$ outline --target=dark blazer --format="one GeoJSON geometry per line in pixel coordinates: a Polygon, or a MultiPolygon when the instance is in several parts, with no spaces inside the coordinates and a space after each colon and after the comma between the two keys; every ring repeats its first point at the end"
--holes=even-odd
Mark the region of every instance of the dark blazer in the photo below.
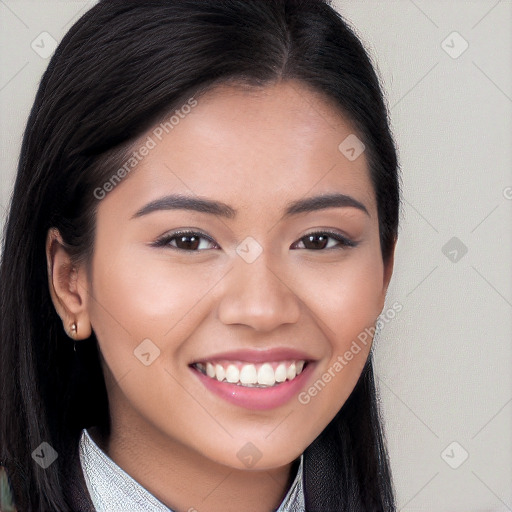
{"type": "Polygon", "coordinates": [[[67,478],[64,483],[64,492],[72,508],[70,509],[74,512],[96,512],[88,491],[85,481],[79,457],[78,450],[76,450],[71,457],[70,471],[67,478]]]}
{"type": "MultiPolygon", "coordinates": [[[[322,450],[320,459],[316,458],[316,463],[313,462],[314,458],[309,457],[305,457],[304,462],[304,466],[303,479],[306,509],[307,512],[314,512],[318,511],[327,512],[328,508],[322,508],[318,506],[333,489],[330,489],[329,480],[322,478],[329,464],[328,460],[333,458],[335,451],[331,445],[328,450],[322,450]],[[322,461],[320,464],[318,460],[322,461]]],[[[78,447],[77,445],[69,456],[69,470],[66,474],[63,480],[63,490],[72,512],[96,512],[86,485],[79,457],[78,447]]],[[[307,451],[321,451],[314,447],[310,447],[307,451]]],[[[7,483],[2,481],[0,485],[7,485],[7,483]]],[[[7,511],[9,505],[4,503],[7,511]]]]}
{"type": "Polygon", "coordinates": [[[73,512],[96,512],[88,491],[85,481],[79,457],[78,447],[71,455],[70,470],[64,482],[64,492],[73,512]]]}
{"type": "MultiPolygon", "coordinates": [[[[335,467],[336,455],[335,446],[326,442],[321,448],[315,443],[307,449],[308,455],[304,458],[303,479],[303,488],[307,512],[330,512],[322,503],[333,491],[333,479],[322,478],[330,468],[335,467]],[[311,457],[312,451],[317,457],[311,457]]],[[[65,492],[72,507],[73,512],[96,512],[87,489],[77,448],[71,458],[69,477],[64,484],[65,492]]]]}

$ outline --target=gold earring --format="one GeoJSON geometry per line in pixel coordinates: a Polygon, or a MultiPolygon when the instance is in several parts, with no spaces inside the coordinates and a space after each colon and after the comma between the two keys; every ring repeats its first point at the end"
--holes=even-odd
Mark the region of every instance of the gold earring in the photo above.
{"type": "MultiPolygon", "coordinates": [[[[69,336],[73,338],[73,339],[76,337],[77,333],[77,326],[76,322],[74,322],[71,324],[69,336]]],[[[74,352],[76,352],[76,341],[74,341],[74,352]]]]}

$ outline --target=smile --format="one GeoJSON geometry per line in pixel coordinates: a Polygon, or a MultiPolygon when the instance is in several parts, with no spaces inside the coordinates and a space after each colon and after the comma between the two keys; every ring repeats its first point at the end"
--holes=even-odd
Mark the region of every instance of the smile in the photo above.
{"type": "Polygon", "coordinates": [[[248,387],[265,388],[278,386],[286,381],[293,381],[297,376],[301,374],[304,368],[307,364],[305,360],[288,360],[290,361],[267,362],[256,364],[237,361],[199,362],[191,365],[204,375],[219,382],[233,384],[244,387],[248,387]]]}

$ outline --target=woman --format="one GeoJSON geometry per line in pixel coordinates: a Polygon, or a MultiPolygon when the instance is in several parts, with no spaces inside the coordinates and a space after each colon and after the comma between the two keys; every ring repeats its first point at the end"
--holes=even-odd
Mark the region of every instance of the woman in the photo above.
{"type": "Polygon", "coordinates": [[[18,510],[379,511],[395,511],[391,477],[377,404],[371,356],[372,339],[392,272],[399,213],[399,182],[397,160],[379,82],[362,45],[340,16],[324,0],[100,1],[73,26],[58,47],[41,82],[24,137],[18,173],[5,233],[1,271],[1,361],[2,369],[1,456],[18,510]]]}

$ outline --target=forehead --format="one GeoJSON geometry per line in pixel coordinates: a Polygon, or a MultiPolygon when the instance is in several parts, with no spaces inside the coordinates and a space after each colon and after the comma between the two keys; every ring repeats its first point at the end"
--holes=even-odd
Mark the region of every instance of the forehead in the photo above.
{"type": "Polygon", "coordinates": [[[164,193],[185,193],[219,199],[239,207],[250,206],[268,209],[302,196],[336,192],[353,195],[367,206],[368,210],[375,210],[374,195],[364,152],[352,161],[338,148],[347,137],[354,137],[354,129],[332,102],[317,92],[299,82],[291,81],[258,88],[235,85],[221,85],[199,96],[194,107],[181,110],[179,106],[133,145],[135,150],[151,138],[152,148],[115,194],[123,191],[139,201],[150,200],[164,193]]]}

